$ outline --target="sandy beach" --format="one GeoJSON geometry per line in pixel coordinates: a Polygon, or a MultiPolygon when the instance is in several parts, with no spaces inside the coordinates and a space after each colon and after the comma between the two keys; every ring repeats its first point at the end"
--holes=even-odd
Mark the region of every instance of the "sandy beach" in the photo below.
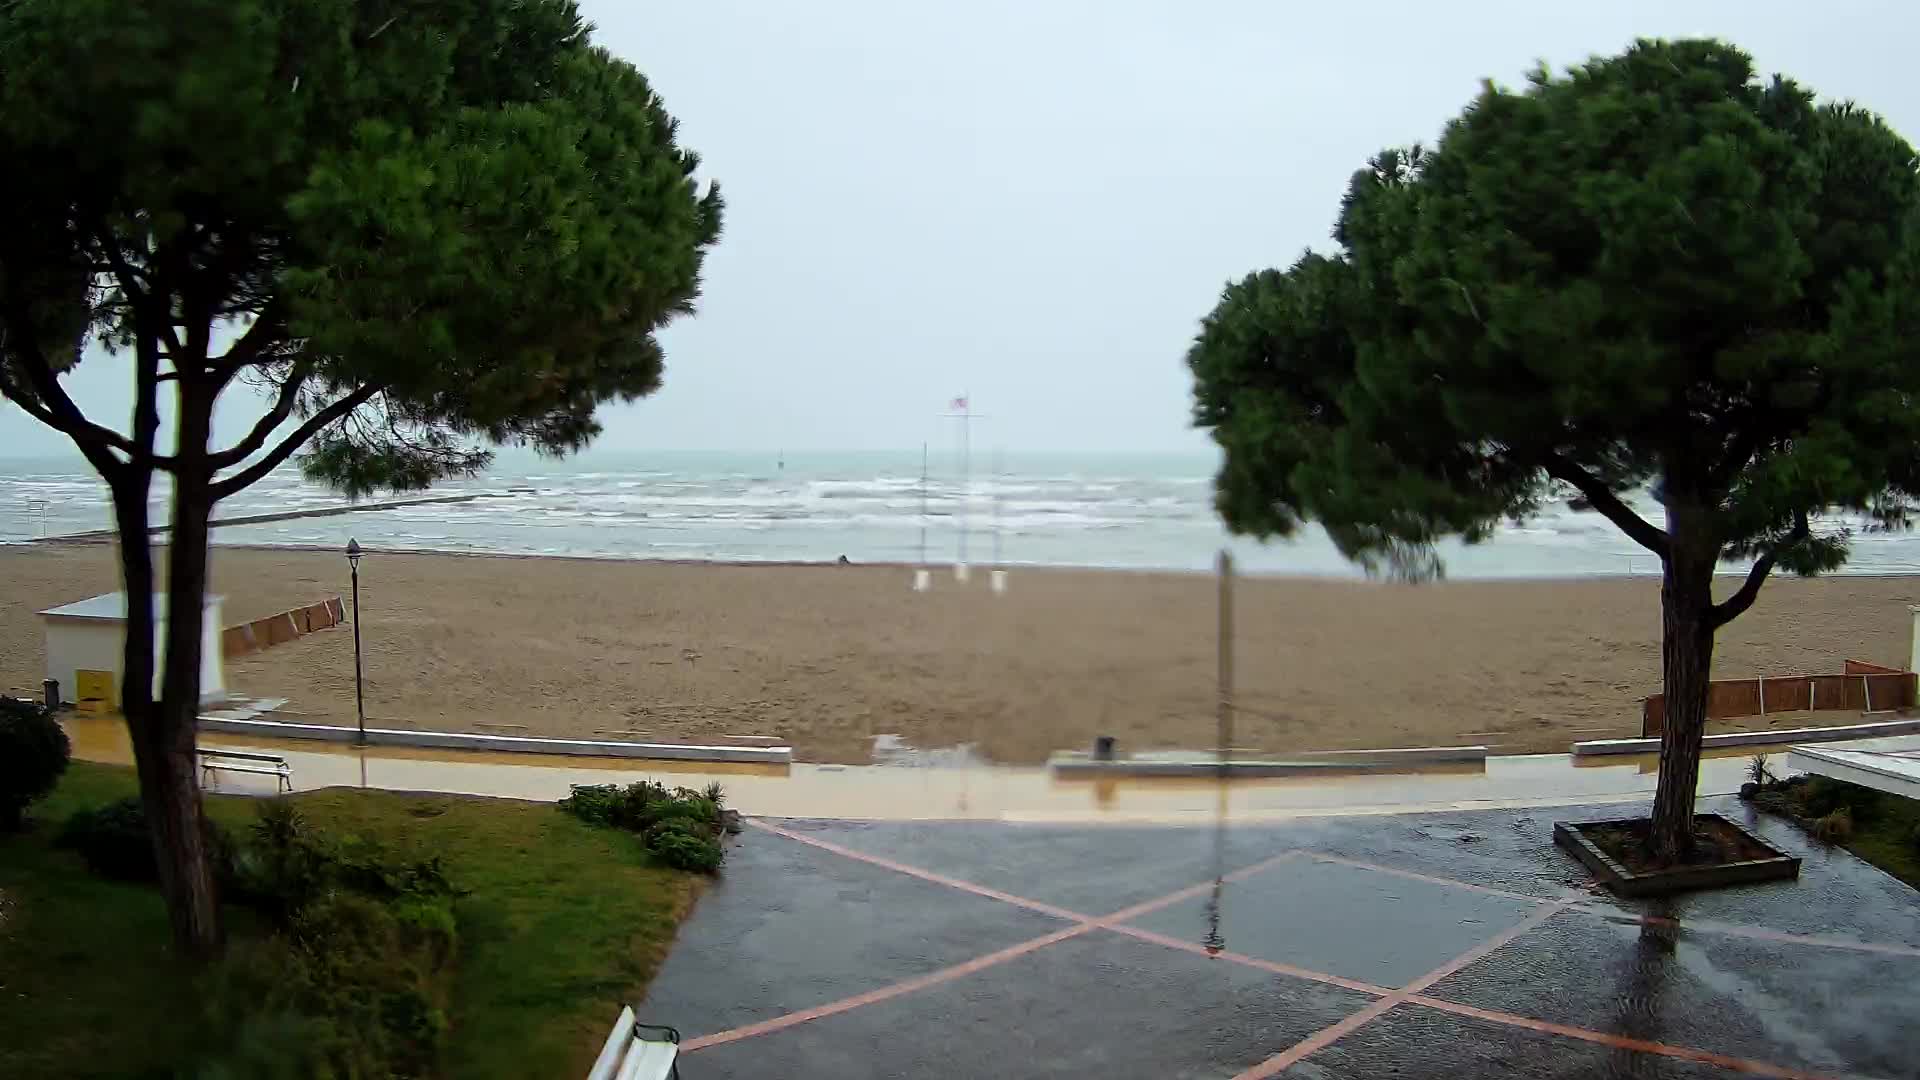
{"type": "MultiPolygon", "coordinates": [[[[683,739],[757,733],[790,739],[802,760],[865,762],[879,733],[928,749],[973,742],[992,761],[1027,764],[1107,732],[1129,749],[1211,746],[1214,737],[1215,581],[1196,575],[1014,569],[1009,594],[993,597],[981,572],[963,587],[942,569],[930,594],[911,592],[908,571],[894,567],[721,565],[374,553],[361,568],[368,715],[381,725],[547,735],[683,739]]],[[[1243,577],[1237,593],[1238,745],[1272,750],[1486,743],[1503,752],[1563,751],[1572,739],[1637,734],[1639,697],[1658,688],[1658,584],[1652,579],[1401,584],[1243,577]]],[[[1771,581],[1755,608],[1721,634],[1716,677],[1836,671],[1847,657],[1902,664],[1908,655],[1908,603],[1920,600],[1920,576],[1771,581]]],[[[37,693],[43,659],[37,610],[118,587],[108,545],[50,545],[0,549],[0,688],[37,693]]],[[[247,694],[288,698],[287,715],[353,722],[352,632],[343,626],[228,663],[231,687],[247,694]]],[[[219,548],[212,565],[230,624],[348,591],[344,558],[323,552],[219,548]]]]}

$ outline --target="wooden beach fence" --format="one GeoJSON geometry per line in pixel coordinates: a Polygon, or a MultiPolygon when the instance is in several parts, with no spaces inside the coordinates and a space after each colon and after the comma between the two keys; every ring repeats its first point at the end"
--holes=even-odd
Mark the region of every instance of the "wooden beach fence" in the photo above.
{"type": "MultiPolygon", "coordinates": [[[[1709,719],[1764,715],[1770,712],[1831,711],[1884,712],[1912,708],[1916,700],[1916,673],[1859,660],[1847,660],[1842,674],[1770,676],[1714,681],[1709,684],[1707,715],[1709,719]]],[[[1661,736],[1666,712],[1663,693],[1644,698],[1642,737],[1653,738],[1661,736]]]]}
{"type": "Polygon", "coordinates": [[[344,622],[344,608],[340,598],[334,597],[323,601],[291,609],[225,629],[222,634],[222,651],[225,658],[247,655],[344,622]]]}

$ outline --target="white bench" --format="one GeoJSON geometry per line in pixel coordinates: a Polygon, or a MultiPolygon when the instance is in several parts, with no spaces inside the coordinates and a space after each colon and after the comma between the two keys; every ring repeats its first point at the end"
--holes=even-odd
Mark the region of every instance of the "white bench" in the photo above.
{"type": "Polygon", "coordinates": [[[677,1058],[680,1036],[677,1030],[667,1026],[638,1024],[632,1007],[625,1006],[588,1075],[588,1080],[678,1080],[677,1058]]]}
{"type": "Polygon", "coordinates": [[[280,755],[263,754],[205,748],[198,748],[203,786],[210,784],[215,770],[275,776],[276,790],[291,793],[293,789],[290,764],[280,755]]]}

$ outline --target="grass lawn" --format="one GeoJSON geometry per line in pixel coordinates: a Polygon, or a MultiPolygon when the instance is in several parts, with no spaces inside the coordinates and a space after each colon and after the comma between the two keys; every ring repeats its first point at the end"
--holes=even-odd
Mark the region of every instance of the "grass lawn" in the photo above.
{"type": "Polygon", "coordinates": [[[1915,888],[1920,888],[1920,834],[1920,802],[1889,796],[1884,800],[1882,814],[1869,823],[1856,826],[1852,837],[1842,844],[1850,851],[1915,888]]]}
{"type": "Polygon", "coordinates": [[[1794,819],[1817,836],[1821,836],[1820,821],[1836,811],[1844,811],[1848,827],[1824,837],[1915,888],[1920,888],[1920,802],[1826,777],[1812,776],[1771,783],[1754,799],[1759,808],[1794,819]]]}
{"type": "MultiPolygon", "coordinates": [[[[455,904],[460,946],[441,1073],[449,1078],[583,1075],[621,1004],[638,1001],[701,885],[699,877],[653,865],[635,835],[583,824],[546,803],[333,789],[292,796],[301,814],[331,835],[373,838],[400,854],[441,857],[455,886],[465,893],[455,904]]],[[[193,1054],[200,1026],[192,973],[171,955],[164,908],[154,887],[112,882],[89,875],[76,855],[51,846],[57,824],[75,809],[105,803],[137,790],[132,769],[74,762],[56,793],[32,811],[39,825],[23,836],[0,836],[0,1076],[164,1076],[193,1054]]],[[[209,813],[238,834],[252,824],[257,799],[210,797],[209,813]]],[[[262,930],[244,909],[229,908],[229,934],[237,939],[262,930]]]]}

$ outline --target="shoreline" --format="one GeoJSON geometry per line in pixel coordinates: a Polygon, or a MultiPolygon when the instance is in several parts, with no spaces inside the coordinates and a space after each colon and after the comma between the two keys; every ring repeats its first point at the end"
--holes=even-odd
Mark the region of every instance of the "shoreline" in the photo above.
{"type": "MultiPolygon", "coordinates": [[[[529,552],[421,547],[390,547],[369,543],[361,546],[369,554],[488,559],[543,560],[624,565],[636,564],[694,567],[882,568],[908,571],[926,569],[936,574],[952,571],[952,560],[923,563],[892,560],[839,562],[833,559],[736,559],[551,552],[529,552]]],[[[1442,586],[1471,583],[1568,584],[1593,581],[1639,581],[1660,579],[1658,572],[1618,572],[1575,574],[1444,576],[1431,581],[1406,583],[1357,571],[1352,574],[1250,569],[1236,565],[1236,579],[1421,586],[1442,586]]],[[[1213,579],[1216,571],[1191,567],[983,560],[966,564],[974,573],[998,569],[1023,571],[1165,575],[1213,579]]],[[[20,541],[0,541],[0,551],[41,547],[109,547],[117,538],[110,531],[92,531],[20,541]]],[[[340,554],[336,546],[305,543],[220,542],[216,538],[210,546],[216,550],[340,554]]],[[[1920,567],[1910,571],[1863,570],[1851,572],[1844,568],[1817,576],[1821,579],[1867,580],[1920,578],[1920,567]]],[[[1746,577],[1747,568],[1715,569],[1715,579],[1746,577]]],[[[164,527],[156,527],[155,547],[164,547],[164,527]]],[[[1788,575],[1775,573],[1768,584],[1786,580],[1788,575]]]]}

